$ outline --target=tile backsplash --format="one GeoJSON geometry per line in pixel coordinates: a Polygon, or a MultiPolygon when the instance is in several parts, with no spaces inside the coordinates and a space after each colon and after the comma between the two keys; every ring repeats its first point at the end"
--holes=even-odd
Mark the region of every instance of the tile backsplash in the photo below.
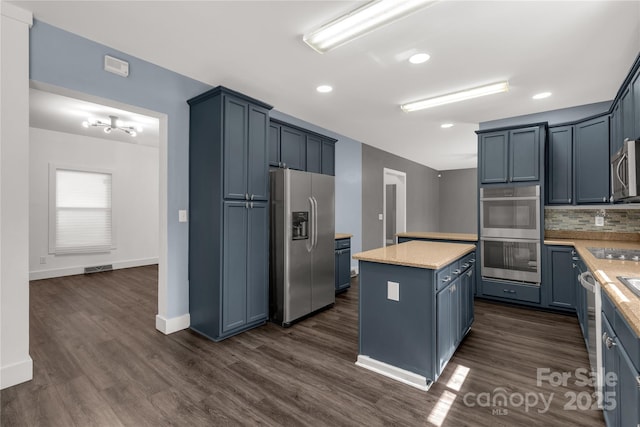
{"type": "Polygon", "coordinates": [[[604,209],[604,226],[595,226],[595,216],[601,214],[603,208],[585,209],[579,209],[545,208],[544,212],[545,218],[545,230],[567,230],[601,232],[640,233],[640,209],[604,209]]]}

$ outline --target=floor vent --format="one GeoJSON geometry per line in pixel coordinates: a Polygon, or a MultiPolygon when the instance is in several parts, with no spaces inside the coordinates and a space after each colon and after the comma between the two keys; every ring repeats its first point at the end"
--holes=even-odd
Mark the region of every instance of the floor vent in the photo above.
{"type": "Polygon", "coordinates": [[[84,274],[96,273],[99,272],[108,271],[112,271],[114,267],[110,264],[107,265],[95,266],[89,267],[85,267],[84,272],[84,274]]]}

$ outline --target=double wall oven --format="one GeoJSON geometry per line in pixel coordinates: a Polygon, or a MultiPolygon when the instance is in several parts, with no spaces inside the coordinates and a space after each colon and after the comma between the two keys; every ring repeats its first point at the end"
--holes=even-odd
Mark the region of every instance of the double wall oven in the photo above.
{"type": "Polygon", "coordinates": [[[540,285],[541,280],[540,185],[533,186],[485,187],[480,189],[480,215],[481,273],[484,278],[523,282],[540,285]]]}

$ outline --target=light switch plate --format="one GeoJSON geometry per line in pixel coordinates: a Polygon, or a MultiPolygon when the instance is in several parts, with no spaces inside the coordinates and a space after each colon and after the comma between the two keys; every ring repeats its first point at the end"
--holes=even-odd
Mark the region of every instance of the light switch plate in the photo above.
{"type": "Polygon", "coordinates": [[[604,217],[600,216],[595,216],[595,226],[604,226],[604,217]]]}
{"type": "Polygon", "coordinates": [[[398,282],[394,282],[388,281],[387,284],[387,299],[395,301],[399,301],[399,284],[398,282]]]}
{"type": "Polygon", "coordinates": [[[188,221],[187,214],[187,210],[179,210],[179,222],[186,222],[188,221]]]}

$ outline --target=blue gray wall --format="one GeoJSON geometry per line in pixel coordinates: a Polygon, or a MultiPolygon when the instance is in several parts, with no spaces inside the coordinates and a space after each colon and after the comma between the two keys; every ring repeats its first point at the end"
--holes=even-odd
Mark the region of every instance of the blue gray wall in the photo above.
{"type": "Polygon", "coordinates": [[[166,317],[170,318],[183,315],[189,312],[188,291],[188,224],[177,222],[178,210],[188,208],[188,173],[189,109],[186,100],[209,89],[209,85],[199,82],[47,24],[36,21],[30,32],[30,79],[167,114],[168,118],[168,178],[168,216],[167,310],[166,317]],[[130,62],[130,73],[128,79],[103,71],[103,57],[107,54],[130,62]]]}

